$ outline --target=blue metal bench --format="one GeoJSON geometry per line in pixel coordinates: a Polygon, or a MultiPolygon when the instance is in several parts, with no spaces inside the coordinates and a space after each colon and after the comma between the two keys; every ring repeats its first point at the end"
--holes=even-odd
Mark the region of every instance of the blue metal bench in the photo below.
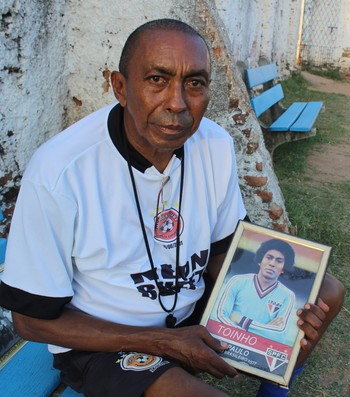
{"type": "MultiPolygon", "coordinates": [[[[0,393],[1,397],[22,397],[26,396],[31,397],[79,397],[83,396],[70,388],[66,388],[61,385],[59,371],[53,368],[52,364],[53,358],[49,352],[46,344],[31,342],[25,342],[12,356],[10,351],[9,360],[3,360],[3,365],[0,369],[0,393]]],[[[0,265],[4,264],[7,239],[1,237],[0,242],[0,265]]],[[[2,211],[0,208],[0,222],[4,219],[2,211]]]]}
{"type": "Polygon", "coordinates": [[[275,148],[279,145],[283,143],[306,138],[316,135],[316,130],[314,126],[319,113],[323,107],[323,102],[296,102],[291,105],[287,109],[282,106],[280,102],[284,97],[283,90],[281,84],[275,84],[275,81],[278,77],[278,72],[275,64],[269,64],[246,70],[246,78],[247,86],[251,94],[251,104],[255,113],[258,118],[263,131],[266,147],[272,155],[275,148]],[[257,94],[258,87],[263,87],[257,94]]]}

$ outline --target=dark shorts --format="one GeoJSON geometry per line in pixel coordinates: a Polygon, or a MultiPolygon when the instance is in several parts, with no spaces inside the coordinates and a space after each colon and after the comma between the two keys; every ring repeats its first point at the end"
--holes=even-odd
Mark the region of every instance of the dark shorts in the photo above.
{"type": "Polygon", "coordinates": [[[166,371],[174,367],[179,367],[179,364],[160,357],[142,353],[124,352],[115,353],[105,352],[92,352],[71,351],[54,355],[54,367],[61,371],[61,380],[64,383],[88,397],[116,397],[121,396],[138,397],[142,396],[147,387],[166,371]]]}
{"type": "MultiPolygon", "coordinates": [[[[164,358],[143,353],[129,352],[85,352],[72,350],[68,352],[54,355],[54,367],[61,371],[61,381],[75,390],[83,393],[87,397],[126,397],[141,397],[146,389],[158,378],[168,370],[175,367],[181,366],[177,363],[164,358]]],[[[180,327],[198,324],[213,285],[206,279],[206,292],[197,304],[194,313],[186,320],[177,327],[180,327]]]]}

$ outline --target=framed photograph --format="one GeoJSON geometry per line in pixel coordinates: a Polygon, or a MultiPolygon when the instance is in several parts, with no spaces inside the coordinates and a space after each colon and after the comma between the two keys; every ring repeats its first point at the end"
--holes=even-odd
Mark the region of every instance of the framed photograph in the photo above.
{"type": "MultiPolygon", "coordinates": [[[[13,356],[26,342],[17,334],[12,320],[12,316],[10,311],[0,306],[0,370],[13,356]]],[[[0,266],[0,281],[1,279],[1,274],[3,270],[3,263],[0,266]]]]}
{"type": "Polygon", "coordinates": [[[296,312],[308,302],[315,303],[318,297],[319,289],[325,274],[331,250],[331,247],[246,222],[240,221],[203,315],[201,321],[215,338],[228,343],[228,349],[220,355],[239,370],[271,381],[287,387],[291,378],[300,348],[300,343],[303,333],[297,326],[296,312]]]}

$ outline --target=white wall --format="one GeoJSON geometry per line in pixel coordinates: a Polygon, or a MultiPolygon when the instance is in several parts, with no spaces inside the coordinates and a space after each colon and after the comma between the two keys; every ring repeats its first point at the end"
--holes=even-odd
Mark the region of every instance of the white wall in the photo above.
{"type": "MultiPolygon", "coordinates": [[[[240,60],[247,66],[257,65],[261,56],[278,64],[282,75],[287,69],[294,68],[298,35],[301,0],[183,0],[173,1],[145,0],[115,1],[105,0],[0,0],[1,27],[0,68],[0,166],[0,203],[5,211],[8,227],[21,176],[26,165],[37,146],[63,128],[104,105],[114,101],[108,80],[110,72],[116,68],[123,43],[131,31],[145,21],[163,17],[182,19],[200,30],[211,47],[214,64],[213,83],[213,99],[207,114],[225,127],[235,139],[240,182],[247,208],[253,220],[265,225],[285,230],[289,224],[283,200],[268,153],[264,147],[261,130],[252,112],[240,72],[235,64],[240,60]]],[[[4,228],[0,228],[0,234],[4,234],[4,228]]]]}
{"type": "Polygon", "coordinates": [[[64,105],[67,89],[67,76],[65,64],[66,42],[66,21],[64,2],[46,2],[31,0],[12,1],[6,0],[0,2],[1,31],[0,36],[0,88],[1,92],[0,103],[0,203],[7,200],[11,202],[17,191],[18,179],[36,147],[45,140],[61,129],[65,123],[65,116],[64,105]]]}
{"type": "Polygon", "coordinates": [[[235,0],[215,0],[218,12],[226,27],[230,43],[230,49],[235,59],[243,62],[249,67],[257,66],[260,56],[277,64],[281,73],[284,75],[286,70],[295,66],[298,37],[301,12],[301,0],[289,1],[291,0],[271,0],[257,1],[235,0]]]}
{"type": "Polygon", "coordinates": [[[335,66],[339,67],[341,70],[345,71],[350,75],[350,0],[341,0],[342,4],[341,5],[341,15],[339,23],[338,46],[339,51],[335,60],[335,66]]]}

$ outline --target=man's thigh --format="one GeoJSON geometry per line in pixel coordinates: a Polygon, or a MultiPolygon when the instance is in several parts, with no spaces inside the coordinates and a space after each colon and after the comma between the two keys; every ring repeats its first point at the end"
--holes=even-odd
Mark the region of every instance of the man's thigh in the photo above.
{"type": "Polygon", "coordinates": [[[61,371],[61,375],[62,381],[77,391],[83,392],[86,397],[115,397],[119,396],[138,397],[142,396],[145,390],[167,371],[172,368],[179,367],[179,365],[164,358],[143,353],[131,352],[126,353],[122,352],[108,353],[110,352],[88,352],[70,351],[70,352],[54,355],[54,366],[61,371]]]}
{"type": "Polygon", "coordinates": [[[145,392],[144,397],[217,397],[228,397],[228,395],[187,372],[183,369],[179,367],[174,367],[165,372],[148,387],[145,392]]]}

